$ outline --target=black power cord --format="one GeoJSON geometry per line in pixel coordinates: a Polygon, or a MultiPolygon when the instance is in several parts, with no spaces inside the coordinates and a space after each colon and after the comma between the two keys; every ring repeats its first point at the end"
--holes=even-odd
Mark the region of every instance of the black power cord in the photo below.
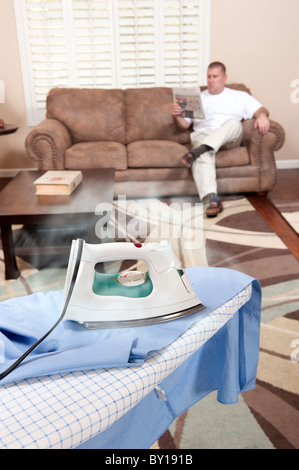
{"type": "Polygon", "coordinates": [[[79,245],[73,273],[68,292],[62,311],[61,315],[57,321],[50,329],[47,333],[34,344],[18,359],[6,370],[0,374],[0,381],[13,371],[41,342],[57,327],[64,317],[71,297],[76,280],[81,259],[83,247],[83,240],[79,239],[78,241],[79,245]]]}

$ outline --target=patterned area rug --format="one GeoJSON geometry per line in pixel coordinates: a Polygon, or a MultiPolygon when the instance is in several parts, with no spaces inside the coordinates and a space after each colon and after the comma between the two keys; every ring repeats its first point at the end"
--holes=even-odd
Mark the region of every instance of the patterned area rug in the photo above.
{"type": "Polygon", "coordinates": [[[289,200],[275,199],[275,197],[273,201],[275,206],[280,212],[287,221],[292,228],[299,234],[299,204],[298,200],[289,200]]]}
{"type": "MultiPolygon", "coordinates": [[[[164,449],[214,449],[218,448],[231,449],[271,449],[299,449],[298,423],[299,424],[299,268],[298,262],[245,198],[224,198],[224,212],[214,219],[203,218],[201,205],[196,202],[196,198],[187,198],[122,200],[115,201],[109,228],[100,227],[98,235],[105,236],[107,240],[148,241],[170,240],[184,267],[197,266],[219,266],[241,271],[260,280],[263,292],[260,355],[256,388],[241,395],[237,405],[222,405],[217,402],[214,392],[207,396],[174,421],[169,429],[153,447],[164,449]]],[[[3,256],[0,251],[0,300],[42,291],[63,289],[66,267],[39,269],[21,259],[17,259],[21,274],[18,280],[4,281],[4,272],[3,256]]]]}

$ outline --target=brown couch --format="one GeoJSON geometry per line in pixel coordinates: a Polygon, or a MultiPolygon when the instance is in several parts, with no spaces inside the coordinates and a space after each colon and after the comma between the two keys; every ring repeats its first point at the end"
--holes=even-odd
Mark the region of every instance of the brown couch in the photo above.
{"type": "MultiPolygon", "coordinates": [[[[128,196],[198,194],[190,171],[181,163],[180,158],[190,147],[190,131],[178,131],[171,118],[172,89],[164,87],[137,89],[74,89],[55,88],[50,91],[47,98],[47,110],[46,119],[34,128],[27,137],[25,145],[29,156],[36,164],[39,169],[81,169],[111,167],[115,168],[115,194],[124,194],[128,196]]],[[[284,130],[278,123],[271,121],[271,130],[266,136],[262,136],[254,127],[254,120],[243,121],[243,137],[242,146],[231,150],[219,151],[217,155],[217,177],[219,194],[233,193],[266,192],[272,189],[275,183],[276,171],[274,152],[282,146],[284,141],[284,130]]],[[[235,84],[230,87],[250,91],[243,85],[235,84]]]]}

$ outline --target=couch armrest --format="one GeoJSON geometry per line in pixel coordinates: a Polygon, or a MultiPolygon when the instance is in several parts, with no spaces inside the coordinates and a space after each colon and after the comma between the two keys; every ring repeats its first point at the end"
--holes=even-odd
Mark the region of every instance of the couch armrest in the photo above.
{"type": "Polygon", "coordinates": [[[258,130],[254,128],[255,120],[251,119],[249,120],[243,121],[243,133],[242,144],[247,148],[251,164],[257,165],[260,159],[270,152],[273,154],[273,152],[279,150],[282,146],[284,142],[285,138],[285,134],[284,130],[281,125],[274,121],[270,121],[271,126],[269,131],[267,135],[262,135],[258,130]]]}
{"type": "Polygon", "coordinates": [[[52,169],[64,169],[64,154],[66,149],[70,147],[72,143],[69,131],[65,125],[59,121],[54,119],[46,119],[39,124],[27,135],[25,142],[25,146],[28,156],[38,165],[38,169],[43,169],[47,170],[52,169]]]}
{"type": "Polygon", "coordinates": [[[271,120],[270,121],[271,126],[269,131],[266,135],[262,135],[259,130],[254,128],[255,119],[251,119],[243,122],[243,135],[242,144],[247,148],[251,165],[252,164],[258,167],[259,175],[259,191],[268,191],[269,189],[274,187],[276,180],[276,164],[274,154],[274,152],[278,150],[283,146],[285,138],[285,132],[282,126],[276,122],[271,120]]]}

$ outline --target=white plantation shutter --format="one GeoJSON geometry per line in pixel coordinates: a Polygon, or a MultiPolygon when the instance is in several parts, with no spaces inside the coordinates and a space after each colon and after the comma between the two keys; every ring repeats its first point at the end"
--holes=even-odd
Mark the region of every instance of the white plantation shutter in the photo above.
{"type": "Polygon", "coordinates": [[[206,79],[206,69],[208,65],[209,45],[209,34],[210,26],[209,11],[207,3],[199,0],[195,1],[181,0],[164,0],[164,20],[163,55],[164,61],[163,65],[164,73],[163,77],[165,85],[170,86],[186,86],[191,85],[204,84],[206,79]]]}
{"type": "Polygon", "coordinates": [[[127,87],[152,86],[157,83],[156,76],[156,62],[158,54],[156,32],[159,30],[160,22],[156,14],[157,2],[153,1],[137,1],[119,0],[116,13],[117,21],[117,28],[116,32],[118,45],[118,76],[121,82],[120,85],[125,88],[127,87]]]}
{"type": "Polygon", "coordinates": [[[109,88],[129,88],[155,86],[190,86],[205,83],[206,69],[208,64],[210,20],[210,0],[14,0],[24,84],[24,91],[29,125],[35,125],[43,119],[45,114],[45,101],[48,91],[54,87],[109,88]]]}
{"type": "Polygon", "coordinates": [[[70,16],[72,15],[73,39],[73,51],[77,65],[76,79],[78,87],[91,87],[108,88],[115,87],[115,69],[114,46],[113,17],[112,1],[87,1],[74,0],[69,2],[72,6],[72,10],[70,16]]]}

